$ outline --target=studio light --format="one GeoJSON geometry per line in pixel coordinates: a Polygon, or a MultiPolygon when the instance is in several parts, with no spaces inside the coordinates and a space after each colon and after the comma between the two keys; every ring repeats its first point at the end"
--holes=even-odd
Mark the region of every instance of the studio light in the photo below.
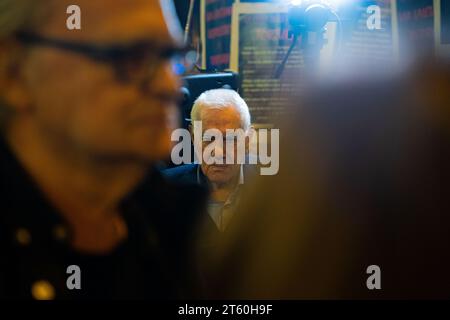
{"type": "Polygon", "coordinates": [[[301,38],[301,47],[304,51],[306,55],[306,59],[311,64],[317,64],[316,61],[325,42],[324,37],[326,24],[331,21],[337,21],[340,25],[340,19],[333,8],[345,0],[323,1],[325,0],[286,0],[288,8],[289,36],[292,40],[291,45],[284,58],[275,73],[275,77],[279,78],[283,72],[288,58],[296,44],[301,38]]]}
{"type": "Polygon", "coordinates": [[[301,6],[301,5],[303,1],[301,0],[290,0],[290,5],[295,6],[301,6]]]}
{"type": "MultiPolygon", "coordinates": [[[[330,21],[335,15],[330,1],[314,0],[290,0],[288,3],[288,17],[292,32],[297,33],[304,31],[308,32],[311,31],[318,31],[325,27],[326,23],[330,21]]],[[[337,3],[344,0],[335,0],[331,3],[337,3]]]]}

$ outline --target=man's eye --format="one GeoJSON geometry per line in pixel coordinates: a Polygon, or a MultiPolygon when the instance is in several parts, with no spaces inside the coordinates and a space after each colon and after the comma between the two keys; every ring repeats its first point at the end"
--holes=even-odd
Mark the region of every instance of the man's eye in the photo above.
{"type": "Polygon", "coordinates": [[[225,138],[225,142],[230,143],[236,143],[237,141],[237,137],[233,137],[235,136],[231,137],[227,137],[225,138]]]}
{"type": "Polygon", "coordinates": [[[211,142],[215,141],[215,136],[204,136],[203,141],[206,142],[211,142]]]}

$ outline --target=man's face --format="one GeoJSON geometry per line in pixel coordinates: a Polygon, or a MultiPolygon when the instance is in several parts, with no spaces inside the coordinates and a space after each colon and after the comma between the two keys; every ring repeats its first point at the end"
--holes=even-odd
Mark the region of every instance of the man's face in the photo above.
{"type": "MultiPolygon", "coordinates": [[[[226,136],[226,130],[231,129],[235,130],[241,128],[241,121],[239,112],[233,106],[221,109],[207,108],[202,109],[200,116],[202,120],[202,126],[203,132],[209,129],[216,129],[220,131],[225,138],[226,136]]],[[[223,164],[215,164],[209,165],[202,161],[201,167],[202,171],[210,182],[220,184],[227,184],[233,181],[236,181],[240,172],[240,164],[226,164],[226,158],[227,150],[225,140],[223,146],[223,150],[221,150],[223,158],[223,164]]],[[[237,156],[237,147],[235,144],[234,149],[234,155],[237,156]]],[[[203,150],[208,144],[208,142],[203,142],[203,150]]]]}
{"type": "MultiPolygon", "coordinates": [[[[178,91],[178,80],[172,72],[170,61],[162,59],[157,62],[157,67],[152,77],[146,81],[136,82],[124,81],[118,78],[114,68],[109,63],[93,60],[81,54],[45,46],[31,46],[23,62],[22,68],[26,90],[27,114],[51,138],[70,145],[81,151],[94,156],[110,158],[120,157],[138,159],[147,162],[166,157],[171,151],[170,134],[177,121],[175,98],[178,91]]],[[[143,41],[153,43],[156,50],[175,47],[179,40],[175,21],[167,19],[167,14],[158,0],[79,0],[75,2],[81,9],[81,30],[67,30],[66,25],[67,14],[66,9],[73,1],[57,0],[52,7],[49,18],[31,32],[47,37],[97,45],[126,45],[143,41]]],[[[168,0],[161,0],[162,4],[167,6],[168,0]]]]}

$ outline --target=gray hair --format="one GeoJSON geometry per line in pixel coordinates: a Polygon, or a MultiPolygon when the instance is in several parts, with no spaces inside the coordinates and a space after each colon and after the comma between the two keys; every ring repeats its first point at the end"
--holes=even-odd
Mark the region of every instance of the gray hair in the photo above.
{"type": "Polygon", "coordinates": [[[250,129],[251,122],[251,118],[250,114],[249,109],[246,103],[236,91],[229,89],[215,89],[206,91],[199,96],[194,103],[193,107],[191,111],[191,121],[201,121],[201,112],[204,108],[208,108],[221,109],[229,107],[233,107],[239,112],[241,121],[241,125],[244,130],[250,129]]]}

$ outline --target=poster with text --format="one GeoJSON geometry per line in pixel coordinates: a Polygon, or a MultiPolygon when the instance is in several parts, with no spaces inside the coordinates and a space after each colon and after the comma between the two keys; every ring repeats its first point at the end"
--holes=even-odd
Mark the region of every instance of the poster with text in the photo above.
{"type": "Polygon", "coordinates": [[[222,71],[229,68],[230,54],[231,20],[233,0],[201,0],[202,31],[203,55],[203,66],[212,71],[215,70],[222,71]]]}
{"type": "Polygon", "coordinates": [[[397,0],[397,14],[398,24],[399,46],[399,57],[407,57],[413,54],[414,56],[432,53],[434,50],[435,44],[434,33],[434,15],[433,0],[397,0]]]}
{"type": "Polygon", "coordinates": [[[253,123],[263,126],[269,125],[278,116],[284,114],[290,93],[301,91],[301,76],[303,65],[303,59],[298,47],[292,51],[281,78],[275,78],[275,73],[290,45],[292,40],[288,37],[287,7],[282,5],[268,4],[256,4],[241,3],[233,5],[233,34],[230,66],[232,70],[240,73],[242,82],[241,93],[249,106],[253,123]]]}

